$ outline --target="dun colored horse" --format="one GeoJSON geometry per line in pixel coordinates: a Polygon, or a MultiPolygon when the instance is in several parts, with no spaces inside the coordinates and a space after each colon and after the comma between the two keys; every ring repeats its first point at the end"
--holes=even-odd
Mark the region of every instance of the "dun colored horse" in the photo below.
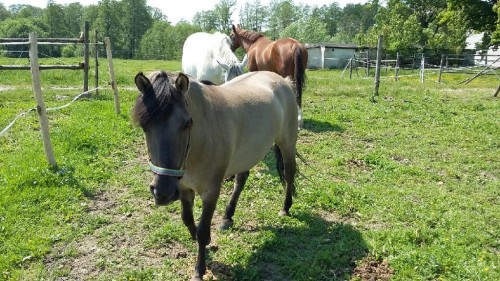
{"type": "Polygon", "coordinates": [[[307,66],[308,58],[308,54],[306,48],[299,42],[292,38],[284,38],[274,41],[264,36],[260,33],[254,31],[241,29],[233,25],[230,36],[232,43],[231,49],[234,51],[241,46],[247,52],[248,58],[247,67],[249,71],[254,71],[265,70],[274,72],[279,74],[283,77],[291,76],[296,83],[297,95],[297,105],[302,109],[302,94],[305,83],[305,70],[307,66]]]}
{"type": "Polygon", "coordinates": [[[140,73],[136,75],[135,82],[140,92],[133,109],[132,117],[144,130],[149,159],[149,165],[154,174],[150,189],[157,205],[166,205],[180,198],[182,209],[181,217],[192,238],[198,241],[198,256],[192,280],[201,281],[206,271],[206,247],[210,241],[210,225],[218,199],[223,180],[229,176],[236,175],[233,193],[226,209],[221,228],[226,229],[232,226],[234,213],[239,196],[249,175],[249,169],[261,161],[274,144],[279,177],[285,183],[286,194],[281,215],[288,215],[294,190],[294,179],[296,171],[297,107],[293,82],[272,72],[262,71],[244,74],[220,86],[206,85],[193,78],[182,73],[175,74],[162,71],[153,73],[147,77],[140,73]],[[193,215],[193,201],[196,193],[202,199],[202,215],[197,227],[193,215]]]}

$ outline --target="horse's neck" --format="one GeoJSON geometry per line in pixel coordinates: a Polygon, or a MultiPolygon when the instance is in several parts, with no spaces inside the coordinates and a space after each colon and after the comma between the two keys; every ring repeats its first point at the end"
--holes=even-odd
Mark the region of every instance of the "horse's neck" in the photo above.
{"type": "Polygon", "coordinates": [[[263,36],[261,36],[254,40],[251,40],[247,38],[244,38],[242,41],[242,46],[245,50],[248,53],[252,46],[253,47],[257,46],[257,44],[262,44],[267,45],[271,43],[272,41],[269,39],[263,36]]]}

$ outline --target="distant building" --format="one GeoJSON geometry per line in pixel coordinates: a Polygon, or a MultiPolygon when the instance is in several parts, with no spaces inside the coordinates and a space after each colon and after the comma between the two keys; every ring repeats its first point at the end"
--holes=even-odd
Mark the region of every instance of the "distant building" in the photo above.
{"type": "Polygon", "coordinates": [[[346,67],[352,57],[353,58],[356,53],[366,50],[367,48],[351,44],[339,44],[328,43],[324,44],[305,44],[308,51],[308,69],[330,69],[334,68],[341,69],[346,67]]]}
{"type": "Polygon", "coordinates": [[[491,46],[486,50],[477,50],[476,45],[481,42],[484,35],[484,33],[479,33],[477,34],[473,34],[469,36],[466,40],[466,50],[471,50],[469,51],[475,52],[474,59],[474,64],[477,66],[488,66],[495,69],[500,67],[500,50],[499,46],[491,46]]]}

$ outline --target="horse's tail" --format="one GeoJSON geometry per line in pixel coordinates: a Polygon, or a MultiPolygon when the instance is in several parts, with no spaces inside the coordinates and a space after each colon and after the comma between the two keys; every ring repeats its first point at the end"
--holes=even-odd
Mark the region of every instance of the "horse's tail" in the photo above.
{"type": "MultiPolygon", "coordinates": [[[[276,162],[276,166],[281,183],[284,183],[285,181],[284,174],[285,176],[285,171],[283,159],[281,151],[277,145],[274,145],[274,149],[276,162]]],[[[295,187],[294,183],[292,186],[292,194],[296,195],[295,187]]]]}
{"type": "Polygon", "coordinates": [[[302,93],[305,86],[305,81],[306,77],[304,63],[305,59],[307,63],[307,57],[304,57],[304,55],[302,51],[302,49],[298,43],[295,47],[294,54],[293,53],[294,59],[294,77],[293,77],[296,84],[297,96],[297,103],[299,107],[300,108],[301,108],[302,100],[302,93]]]}
{"type": "Polygon", "coordinates": [[[281,182],[283,183],[284,181],[284,166],[283,159],[281,151],[277,145],[274,145],[274,149],[276,162],[276,166],[279,177],[281,182]]]}

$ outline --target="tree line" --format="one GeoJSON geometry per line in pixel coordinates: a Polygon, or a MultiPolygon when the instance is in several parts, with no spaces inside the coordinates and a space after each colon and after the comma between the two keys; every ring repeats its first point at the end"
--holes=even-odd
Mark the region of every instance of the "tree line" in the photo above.
{"type": "MultiPolygon", "coordinates": [[[[483,33],[483,39],[476,48],[485,49],[492,45],[500,45],[500,24],[498,20],[500,5],[496,0],[388,0],[384,1],[370,0],[363,4],[348,4],[343,8],[334,0],[330,4],[321,6],[302,4],[297,4],[292,0],[271,0],[268,5],[263,5],[261,0],[248,0],[239,10],[239,23],[242,28],[258,31],[271,38],[293,37],[304,43],[321,43],[354,44],[370,47],[376,46],[378,35],[384,35],[384,49],[389,52],[412,53],[417,52],[436,53],[461,53],[465,49],[467,36],[473,33],[483,33]]],[[[172,24],[166,16],[158,9],[147,5],[146,0],[101,0],[95,5],[82,6],[79,2],[62,5],[49,0],[45,8],[19,4],[6,7],[0,2],[0,38],[26,38],[30,32],[37,32],[39,38],[75,38],[82,31],[84,22],[88,21],[92,30],[97,30],[100,37],[111,37],[113,56],[120,58],[180,60],[182,53],[182,46],[187,36],[195,32],[202,31],[212,32],[217,31],[229,34],[233,16],[236,12],[236,0],[221,0],[210,10],[200,11],[191,19],[172,24]]],[[[42,46],[41,51],[50,56],[76,56],[81,54],[81,47],[73,45],[62,46],[42,46]]],[[[9,46],[2,47],[5,54],[11,56],[22,56],[26,46],[9,46]]]]}

